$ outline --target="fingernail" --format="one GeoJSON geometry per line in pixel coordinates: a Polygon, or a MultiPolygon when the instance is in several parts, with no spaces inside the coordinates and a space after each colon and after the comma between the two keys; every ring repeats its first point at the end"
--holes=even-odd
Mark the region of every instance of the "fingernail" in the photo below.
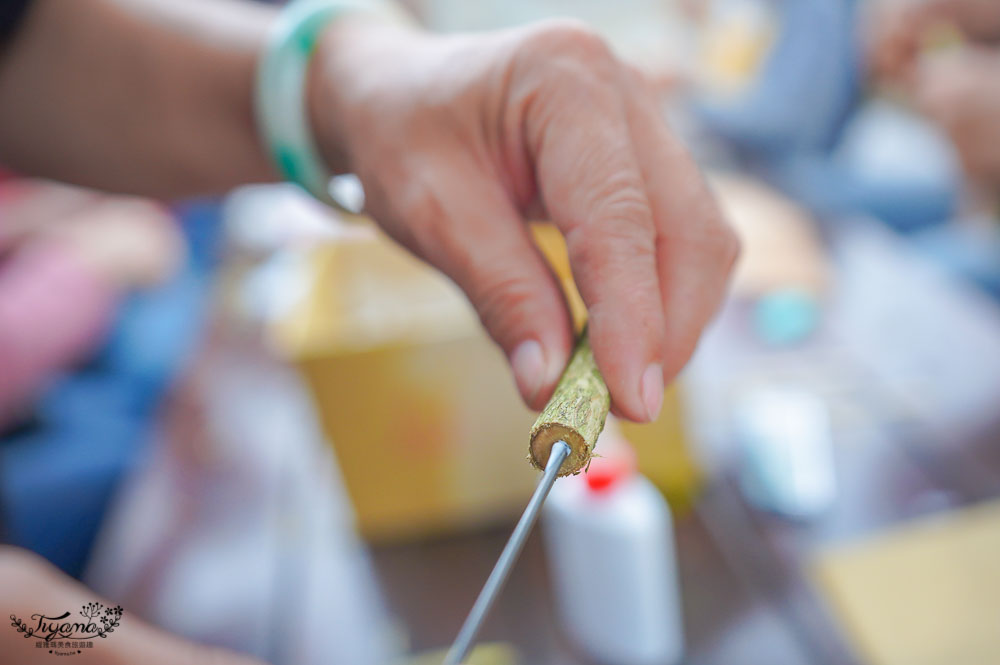
{"type": "Polygon", "coordinates": [[[655,421],[658,417],[662,406],[664,389],[663,384],[662,369],[661,365],[655,363],[648,366],[642,375],[640,391],[642,399],[646,408],[648,418],[650,422],[655,421]]]}
{"type": "Polygon", "coordinates": [[[517,381],[522,391],[527,397],[529,401],[535,397],[540,389],[545,379],[545,363],[541,345],[536,340],[529,340],[517,345],[511,357],[511,364],[517,381]]]}

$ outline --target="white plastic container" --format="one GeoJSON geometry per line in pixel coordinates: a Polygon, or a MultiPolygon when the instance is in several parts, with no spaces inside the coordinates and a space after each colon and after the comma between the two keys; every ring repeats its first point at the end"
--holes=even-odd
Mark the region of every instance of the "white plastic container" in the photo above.
{"type": "Polygon", "coordinates": [[[814,393],[794,388],[770,386],[756,388],[741,399],[735,410],[735,434],[743,449],[740,481],[744,494],[756,506],[793,519],[806,520],[820,517],[836,502],[837,484],[831,423],[828,405],[814,393]]]}
{"type": "Polygon", "coordinates": [[[605,457],[595,458],[588,473],[557,480],[543,511],[543,529],[559,619],[572,644],[598,662],[617,665],[668,665],[679,662],[683,654],[683,638],[671,513],[662,495],[649,481],[634,471],[631,451],[621,439],[613,424],[597,445],[605,457]]]}

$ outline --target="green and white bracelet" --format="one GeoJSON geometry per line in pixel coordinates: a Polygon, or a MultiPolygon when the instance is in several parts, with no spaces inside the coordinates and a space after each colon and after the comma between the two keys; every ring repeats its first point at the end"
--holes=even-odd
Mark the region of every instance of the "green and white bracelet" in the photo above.
{"type": "Polygon", "coordinates": [[[318,199],[333,206],[342,207],[331,195],[329,188],[332,175],[322,161],[311,131],[306,103],[307,74],[310,61],[323,31],[332,21],[345,14],[356,11],[377,11],[390,14],[392,7],[386,4],[360,0],[293,0],[282,12],[271,29],[258,69],[256,87],[256,111],[258,128],[262,140],[282,177],[301,186],[318,199]]]}

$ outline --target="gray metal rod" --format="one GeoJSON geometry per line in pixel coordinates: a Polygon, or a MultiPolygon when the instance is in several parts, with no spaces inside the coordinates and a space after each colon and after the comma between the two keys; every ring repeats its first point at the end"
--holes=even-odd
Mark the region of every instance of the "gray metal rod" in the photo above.
{"type": "Polygon", "coordinates": [[[504,549],[445,658],[443,665],[461,665],[467,655],[486,616],[494,603],[522,549],[527,538],[537,520],[541,507],[557,477],[559,469],[572,450],[565,441],[557,441],[552,447],[543,475],[504,549]]]}

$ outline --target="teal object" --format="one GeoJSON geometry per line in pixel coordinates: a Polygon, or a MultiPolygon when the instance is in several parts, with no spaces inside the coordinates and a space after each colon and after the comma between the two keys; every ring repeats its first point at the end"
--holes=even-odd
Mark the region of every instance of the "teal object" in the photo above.
{"type": "Polygon", "coordinates": [[[332,175],[322,161],[310,127],[305,95],[309,62],[316,50],[322,31],[334,20],[348,11],[371,9],[366,2],[345,0],[295,0],[284,9],[272,28],[258,69],[256,88],[256,109],[259,132],[275,166],[284,179],[296,183],[318,199],[330,205],[337,205],[329,193],[329,185],[332,175]]]}
{"type": "Polygon", "coordinates": [[[821,316],[820,307],[814,296],[804,291],[796,289],[787,289],[773,292],[761,297],[754,308],[754,325],[757,336],[766,343],[773,346],[784,346],[800,342],[809,336],[818,327],[821,316]]]}

